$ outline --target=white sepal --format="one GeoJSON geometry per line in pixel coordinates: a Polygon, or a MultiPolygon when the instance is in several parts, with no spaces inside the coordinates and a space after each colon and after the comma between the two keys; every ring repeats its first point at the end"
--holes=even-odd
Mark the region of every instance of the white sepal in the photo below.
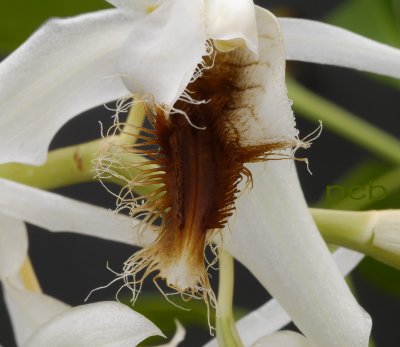
{"type": "Polygon", "coordinates": [[[4,296],[5,300],[11,320],[16,340],[17,340],[18,346],[23,346],[26,342],[37,330],[41,326],[46,323],[54,317],[64,312],[68,311],[70,307],[62,302],[44,294],[32,292],[24,289],[17,284],[18,280],[17,276],[11,279],[7,279],[3,282],[4,288],[4,296]]]}
{"type": "Polygon", "coordinates": [[[286,56],[288,60],[295,60],[307,62],[340,66],[400,78],[400,50],[384,44],[379,43],[338,27],[320,22],[310,20],[290,18],[279,18],[284,36],[286,49],[286,56]]]}
{"type": "MultiPolygon", "coordinates": [[[[150,232],[139,239],[138,234],[135,228],[140,222],[123,215],[113,214],[108,210],[100,207],[85,203],[56,194],[0,178],[0,211],[5,214],[11,216],[52,231],[74,232],[110,240],[141,246],[149,243],[153,241],[156,236],[150,232]]],[[[12,231],[10,231],[10,237],[12,237],[12,231]]]]}

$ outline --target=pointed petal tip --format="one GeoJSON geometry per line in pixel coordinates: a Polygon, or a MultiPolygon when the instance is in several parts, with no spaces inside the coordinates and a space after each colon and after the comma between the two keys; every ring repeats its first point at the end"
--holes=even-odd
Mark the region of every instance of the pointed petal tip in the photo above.
{"type": "Polygon", "coordinates": [[[175,320],[176,330],[174,335],[171,341],[168,343],[157,346],[158,347],[175,347],[179,346],[180,343],[184,341],[186,334],[186,332],[184,328],[180,322],[176,319],[175,320]]]}

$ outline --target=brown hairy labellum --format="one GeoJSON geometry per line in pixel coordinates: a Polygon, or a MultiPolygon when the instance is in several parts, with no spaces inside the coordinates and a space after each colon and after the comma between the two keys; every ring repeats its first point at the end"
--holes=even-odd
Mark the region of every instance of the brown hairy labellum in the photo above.
{"type": "MultiPolygon", "coordinates": [[[[154,283],[159,278],[165,279],[167,285],[182,294],[203,299],[208,303],[215,304],[215,297],[210,285],[204,257],[205,248],[211,242],[211,238],[225,227],[235,208],[235,202],[242,187],[246,186],[242,181],[251,184],[252,176],[244,164],[286,157],[283,150],[293,147],[294,143],[283,141],[261,141],[249,138],[250,128],[261,122],[248,100],[248,93],[264,93],[263,85],[249,83],[249,77],[258,63],[245,48],[204,58],[207,68],[202,70],[200,76],[188,86],[184,96],[172,108],[180,112],[168,112],[162,107],[149,102],[145,104],[146,116],[152,127],[139,129],[141,133],[133,135],[139,140],[133,145],[121,147],[124,154],[140,154],[152,159],[143,164],[136,164],[137,174],[126,177],[127,185],[119,195],[120,208],[129,208],[132,216],[144,216],[142,225],[148,226],[160,221],[157,239],[149,246],[137,252],[125,263],[123,277],[127,286],[136,291],[148,275],[153,274],[154,283]],[[136,187],[156,185],[155,189],[147,196],[133,196],[132,191],[136,187]]],[[[110,171],[110,161],[100,166],[101,175],[110,171]]],[[[123,124],[125,133],[129,133],[129,124],[123,124]]],[[[114,129],[122,127],[119,122],[114,129]]]]}

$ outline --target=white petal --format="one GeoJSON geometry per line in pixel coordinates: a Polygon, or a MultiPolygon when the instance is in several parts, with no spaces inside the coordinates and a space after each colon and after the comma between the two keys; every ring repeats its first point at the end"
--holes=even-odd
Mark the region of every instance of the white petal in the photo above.
{"type": "Polygon", "coordinates": [[[119,10],[107,10],[66,19],[53,19],[46,23],[24,44],[0,64],[0,144],[3,149],[0,153],[0,163],[14,161],[41,165],[45,161],[49,142],[60,127],[70,119],[82,112],[93,107],[128,94],[118,74],[117,63],[120,47],[131,30],[133,18],[123,16],[119,10]]]}
{"type": "Polygon", "coordinates": [[[291,331],[282,331],[263,337],[254,344],[250,347],[312,347],[304,336],[298,333],[291,331]]]}
{"type": "Polygon", "coordinates": [[[35,333],[24,347],[86,347],[90,346],[103,347],[132,347],[149,337],[155,335],[164,335],[154,324],[144,317],[122,304],[114,302],[100,302],[102,303],[89,304],[76,307],[56,317],[50,321],[35,333]]]}
{"type": "Polygon", "coordinates": [[[28,238],[25,225],[22,221],[0,214],[0,280],[3,280],[7,277],[15,275],[18,273],[27,255],[28,247],[28,238]]]}
{"type": "MultiPolygon", "coordinates": [[[[246,315],[237,322],[237,328],[242,341],[246,347],[254,343],[259,339],[281,329],[291,322],[291,318],[277,301],[276,299],[272,299],[257,309],[246,315]]],[[[343,248],[339,248],[333,253],[333,257],[342,275],[347,276],[360,262],[364,258],[363,254],[343,248]]],[[[213,339],[203,347],[217,347],[218,345],[216,339],[213,339]]]]}
{"type": "MultiPolygon", "coordinates": [[[[282,328],[291,322],[291,318],[277,301],[276,299],[273,299],[244,317],[237,322],[237,328],[241,338],[245,345],[250,345],[263,336],[270,334],[282,328]]],[[[364,255],[344,248],[340,248],[334,252],[333,257],[342,275],[346,276],[357,266],[364,256],[364,255]]]]}
{"type": "Polygon", "coordinates": [[[0,179],[0,212],[42,227],[51,231],[64,231],[75,232],[115,241],[123,242],[134,245],[142,245],[153,241],[155,236],[151,233],[146,233],[139,239],[135,227],[139,223],[126,216],[117,215],[106,209],[84,203],[56,194],[3,179],[0,179]]]}
{"type": "Polygon", "coordinates": [[[149,94],[153,96],[156,102],[172,106],[184,90],[191,79],[198,64],[202,62],[202,58],[206,53],[206,34],[204,25],[203,0],[176,0],[174,1],[162,1],[159,7],[137,24],[125,44],[124,51],[121,56],[120,65],[124,80],[129,90],[133,93],[149,94]]]}
{"type": "MultiPolygon", "coordinates": [[[[291,322],[291,318],[275,299],[273,299],[244,317],[237,322],[237,328],[241,338],[245,345],[250,345],[263,336],[270,334],[282,328],[291,322]]],[[[344,248],[340,248],[334,252],[333,257],[343,276],[347,276],[359,263],[365,255],[344,248]]],[[[210,344],[208,347],[214,346],[210,344]]]]}
{"type": "Polygon", "coordinates": [[[60,301],[46,295],[32,292],[30,291],[18,288],[12,284],[8,279],[4,283],[4,295],[5,301],[9,312],[18,346],[22,346],[39,327],[57,315],[66,311],[69,310],[69,306],[60,301]]]}
{"type": "Polygon", "coordinates": [[[234,1],[228,0],[205,0],[208,38],[227,41],[237,39],[243,39],[246,45],[253,53],[258,54],[258,47],[257,28],[255,14],[255,9],[253,0],[238,0],[234,1]]]}
{"type": "Polygon", "coordinates": [[[374,41],[348,31],[341,28],[315,21],[301,19],[281,18],[279,20],[281,24],[285,39],[287,59],[316,63],[341,66],[375,73],[400,78],[400,50],[374,41]]]}
{"type": "Polygon", "coordinates": [[[237,201],[237,216],[231,227],[232,232],[224,233],[224,245],[237,259],[243,263],[281,304],[299,328],[311,342],[318,346],[331,347],[345,346],[362,347],[368,346],[371,321],[368,315],[357,303],[336,266],[310,215],[298,181],[293,162],[288,160],[268,162],[264,171],[261,165],[253,165],[252,170],[254,181],[254,188],[237,201]]]}

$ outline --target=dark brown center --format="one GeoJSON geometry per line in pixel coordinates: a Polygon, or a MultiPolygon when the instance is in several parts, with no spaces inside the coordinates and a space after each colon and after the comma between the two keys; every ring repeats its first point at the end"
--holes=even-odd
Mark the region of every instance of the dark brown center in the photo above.
{"type": "MultiPolygon", "coordinates": [[[[159,277],[164,278],[169,286],[179,291],[202,297],[208,300],[213,297],[204,263],[204,251],[213,234],[224,228],[229,218],[234,212],[235,204],[243,179],[251,183],[251,172],[245,167],[245,163],[267,160],[269,155],[288,146],[284,143],[262,143],[258,145],[244,145],[255,142],[244,139],[242,129],[249,133],[248,116],[255,117],[254,110],[247,100],[238,100],[245,90],[243,81],[248,77],[246,70],[251,64],[246,64],[240,50],[231,53],[218,54],[213,62],[209,61],[208,65],[213,67],[203,71],[203,75],[189,85],[186,93],[195,101],[205,100],[205,102],[188,102],[186,97],[174,104],[174,108],[184,114],[176,113],[168,114],[160,106],[147,107],[147,116],[154,129],[144,129],[140,138],[145,141],[140,146],[136,145],[132,151],[149,156],[158,168],[144,169],[140,176],[140,184],[146,185],[154,183],[160,184],[156,191],[146,199],[144,205],[134,206],[132,214],[148,211],[150,217],[145,220],[153,222],[160,216],[162,220],[157,240],[150,246],[134,254],[125,264],[125,274],[133,276],[136,282],[140,282],[152,272],[156,272],[155,279],[159,277]],[[143,271],[143,275],[136,281],[137,274],[143,271]]],[[[248,89],[264,87],[248,85],[248,89]]]]}

